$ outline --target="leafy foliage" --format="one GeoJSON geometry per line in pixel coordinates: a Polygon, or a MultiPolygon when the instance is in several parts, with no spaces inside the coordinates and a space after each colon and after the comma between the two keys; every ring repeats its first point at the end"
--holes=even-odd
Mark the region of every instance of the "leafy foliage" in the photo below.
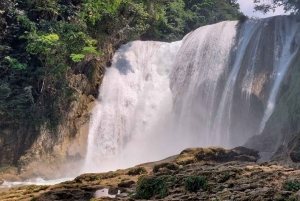
{"type": "Polygon", "coordinates": [[[155,20],[156,19],[153,23],[153,28],[150,28],[145,35],[147,37],[151,37],[157,40],[172,41],[181,39],[184,35],[193,30],[201,26],[218,22],[226,20],[236,20],[244,17],[244,15],[238,11],[239,5],[235,1],[221,0],[204,0],[200,1],[196,0],[176,0],[174,1],[161,1],[159,6],[153,6],[156,10],[155,15],[156,13],[155,20]]]}
{"type": "Polygon", "coordinates": [[[187,177],[184,181],[185,190],[192,192],[196,192],[200,189],[202,188],[202,189],[206,190],[208,186],[207,187],[207,182],[205,178],[206,177],[200,176],[191,176],[187,177]]]}
{"type": "Polygon", "coordinates": [[[90,37],[85,25],[77,14],[75,9],[71,10],[68,3],[52,0],[42,1],[38,0],[32,1],[18,1],[14,3],[6,1],[2,4],[6,6],[6,14],[5,19],[13,24],[7,31],[7,36],[3,41],[3,47],[8,47],[0,65],[1,90],[3,94],[0,101],[0,112],[2,120],[7,119],[12,119],[16,122],[29,124],[34,127],[47,124],[53,129],[59,123],[62,113],[68,109],[70,102],[74,100],[74,89],[69,85],[68,78],[75,63],[80,61],[87,55],[101,55],[97,48],[98,41],[90,37]],[[9,35],[14,35],[14,39],[10,39],[9,35]]]}
{"type": "Polygon", "coordinates": [[[171,1],[163,0],[159,1],[141,0],[135,0],[131,1],[122,1],[114,11],[110,13],[103,12],[100,18],[95,19],[94,24],[98,29],[97,35],[101,33],[113,34],[117,30],[121,30],[117,33],[128,40],[138,39],[149,40],[172,41],[182,39],[185,34],[201,26],[218,22],[225,20],[236,20],[241,19],[245,16],[238,11],[239,7],[237,3],[233,1],[223,0],[204,0],[200,1],[196,0],[175,0],[171,1]],[[120,29],[119,27],[124,27],[120,29]]]}
{"type": "Polygon", "coordinates": [[[17,59],[13,58],[9,57],[11,56],[6,56],[5,59],[7,59],[9,62],[11,67],[19,70],[23,70],[27,68],[28,67],[24,64],[21,64],[17,59]]]}
{"type": "Polygon", "coordinates": [[[85,21],[95,25],[96,21],[101,19],[103,13],[112,13],[116,11],[119,7],[121,3],[122,2],[126,2],[126,0],[86,0],[82,3],[82,7],[81,16],[84,20],[85,21]]]}
{"type": "Polygon", "coordinates": [[[28,36],[29,43],[26,48],[27,52],[32,53],[30,54],[35,54],[39,55],[43,57],[48,54],[52,54],[50,53],[55,50],[55,48],[59,45],[58,40],[59,42],[59,37],[58,35],[53,33],[49,34],[45,34],[39,35],[35,33],[31,34],[28,36]]]}
{"type": "Polygon", "coordinates": [[[291,195],[288,200],[291,201],[298,201],[298,200],[297,196],[293,195],[291,195]]]}
{"type": "Polygon", "coordinates": [[[73,61],[77,63],[78,62],[82,61],[82,59],[86,56],[83,54],[71,54],[70,56],[72,60],[73,61]]]}
{"type": "Polygon", "coordinates": [[[296,191],[300,190],[300,182],[299,182],[295,180],[290,180],[286,182],[285,185],[285,189],[289,191],[296,191]]]}
{"type": "Polygon", "coordinates": [[[285,12],[289,12],[294,13],[294,14],[299,13],[300,3],[300,1],[296,0],[270,0],[268,1],[254,0],[255,5],[256,4],[254,9],[261,12],[266,13],[272,11],[274,12],[277,7],[282,6],[284,7],[285,12]]]}
{"type": "Polygon", "coordinates": [[[138,180],[136,191],[136,193],[134,197],[136,199],[149,199],[154,196],[157,195],[159,195],[161,199],[162,198],[166,197],[169,194],[168,189],[166,184],[166,180],[165,178],[157,177],[140,177],[138,180]]]}

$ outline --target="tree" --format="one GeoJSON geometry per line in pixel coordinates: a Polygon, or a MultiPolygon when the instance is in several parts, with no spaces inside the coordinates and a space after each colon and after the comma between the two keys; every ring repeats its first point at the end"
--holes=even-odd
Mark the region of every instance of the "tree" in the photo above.
{"type": "Polygon", "coordinates": [[[293,14],[298,14],[299,12],[300,5],[300,1],[298,0],[260,0],[254,0],[255,5],[256,4],[254,8],[256,11],[260,11],[264,13],[266,13],[272,11],[274,12],[277,7],[283,6],[285,12],[290,12],[293,14]]]}
{"type": "Polygon", "coordinates": [[[82,8],[81,17],[85,20],[83,21],[89,22],[93,25],[95,25],[96,21],[101,19],[103,13],[111,13],[116,11],[119,7],[122,2],[126,2],[126,0],[85,0],[82,4],[82,8]]]}

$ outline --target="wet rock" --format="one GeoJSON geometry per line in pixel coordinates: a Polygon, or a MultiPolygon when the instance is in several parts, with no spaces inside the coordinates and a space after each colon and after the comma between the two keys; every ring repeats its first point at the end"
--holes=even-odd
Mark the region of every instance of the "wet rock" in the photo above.
{"type": "Polygon", "coordinates": [[[6,181],[14,182],[18,182],[22,181],[20,177],[18,175],[10,174],[4,174],[0,177],[6,181]]]}
{"type": "Polygon", "coordinates": [[[113,186],[109,188],[108,193],[112,195],[115,195],[119,193],[119,189],[117,187],[113,187],[113,186]]]}
{"type": "Polygon", "coordinates": [[[128,197],[129,194],[127,193],[120,193],[122,194],[117,194],[116,197],[119,198],[117,197],[122,198],[128,197]]]}
{"type": "Polygon", "coordinates": [[[190,197],[188,195],[184,195],[180,197],[180,200],[186,200],[190,197]]]}

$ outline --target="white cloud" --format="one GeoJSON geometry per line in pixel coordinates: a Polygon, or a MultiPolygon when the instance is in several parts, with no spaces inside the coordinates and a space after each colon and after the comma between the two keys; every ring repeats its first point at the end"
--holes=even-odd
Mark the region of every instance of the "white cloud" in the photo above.
{"type": "Polygon", "coordinates": [[[261,12],[255,12],[254,9],[254,5],[253,0],[238,0],[239,5],[240,3],[240,8],[241,12],[242,12],[246,15],[250,17],[258,17],[263,18],[278,15],[283,15],[285,14],[283,8],[281,7],[276,9],[276,10],[273,14],[273,12],[266,13],[268,14],[264,14],[261,12]]]}

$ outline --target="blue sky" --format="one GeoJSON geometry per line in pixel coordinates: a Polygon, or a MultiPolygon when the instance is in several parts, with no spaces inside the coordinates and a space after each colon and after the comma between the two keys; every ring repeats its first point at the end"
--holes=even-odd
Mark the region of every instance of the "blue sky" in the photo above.
{"type": "Polygon", "coordinates": [[[271,12],[264,15],[263,13],[259,12],[253,12],[253,9],[254,5],[253,0],[238,0],[238,2],[240,5],[240,10],[246,15],[250,17],[258,17],[263,18],[272,16],[276,15],[280,15],[284,14],[283,8],[276,8],[278,9],[274,12],[276,13],[271,12]]]}

